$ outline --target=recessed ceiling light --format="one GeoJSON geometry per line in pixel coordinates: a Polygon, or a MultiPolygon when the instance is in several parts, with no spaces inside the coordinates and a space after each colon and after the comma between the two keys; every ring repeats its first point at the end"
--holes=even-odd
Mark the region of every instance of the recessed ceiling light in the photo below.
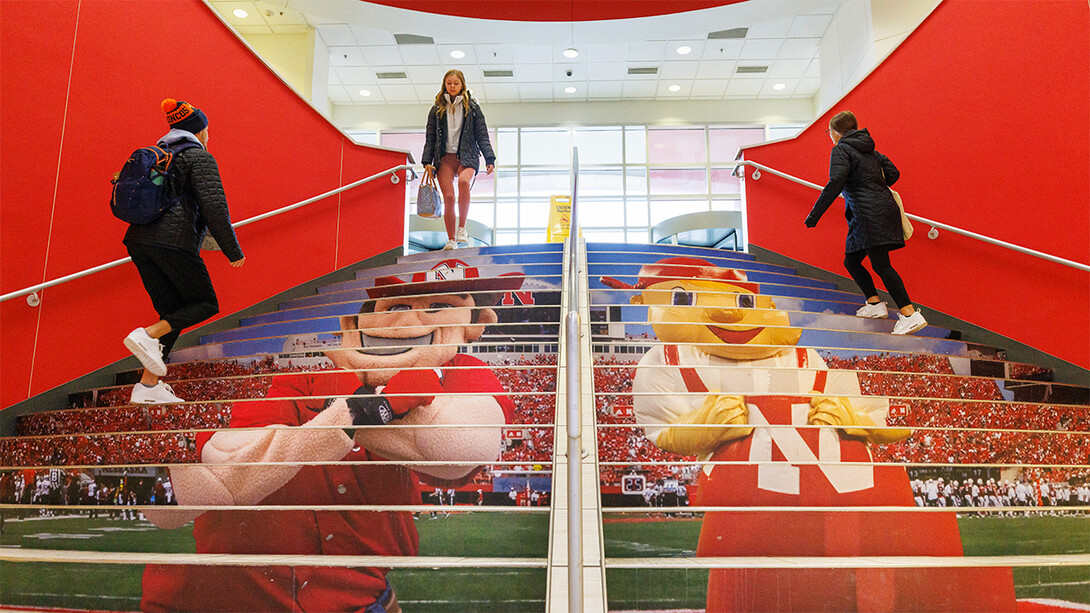
{"type": "Polygon", "coordinates": [[[671,92],[677,92],[681,90],[681,86],[676,84],[675,84],[668,86],[668,90],[671,92]]]}
{"type": "Polygon", "coordinates": [[[573,86],[569,86],[564,89],[565,93],[571,94],[576,92],[577,91],[575,87],[573,86]]]}
{"type": "Polygon", "coordinates": [[[372,92],[366,89],[362,89],[358,91],[359,96],[368,97],[372,95],[372,92]]]}
{"type": "Polygon", "coordinates": [[[686,55],[691,53],[692,49],[690,46],[684,45],[677,48],[676,52],[681,55],[686,55]]]}
{"type": "Polygon", "coordinates": [[[576,58],[579,54],[578,50],[574,48],[569,48],[563,51],[563,55],[568,58],[576,58]]]}
{"type": "Polygon", "coordinates": [[[232,14],[236,17],[240,19],[244,19],[248,17],[248,13],[246,10],[239,8],[232,10],[232,14]]]}
{"type": "Polygon", "coordinates": [[[460,50],[454,50],[450,52],[450,56],[455,59],[461,59],[465,57],[465,52],[464,52],[460,50]]]}
{"type": "Polygon", "coordinates": [[[777,83],[772,86],[773,89],[778,91],[786,88],[786,84],[782,83],[777,83]]]}

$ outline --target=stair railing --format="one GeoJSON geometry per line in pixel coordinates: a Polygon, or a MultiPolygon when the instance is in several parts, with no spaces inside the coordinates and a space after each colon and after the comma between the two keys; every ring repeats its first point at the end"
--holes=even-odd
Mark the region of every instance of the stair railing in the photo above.
{"type": "Polygon", "coordinates": [[[577,185],[578,181],[578,148],[573,146],[571,157],[571,202],[567,256],[569,274],[568,301],[569,309],[566,316],[566,400],[568,483],[567,519],[568,542],[568,611],[582,611],[583,607],[582,472],[581,359],[579,305],[578,242],[579,238],[577,185]]]}
{"type": "MultiPolygon", "coordinates": [[[[416,173],[412,164],[403,164],[380,172],[370,176],[299,202],[233,223],[232,228],[237,228],[288,212],[349,190],[387,175],[390,175],[392,183],[397,184],[402,180],[396,173],[402,170],[408,170],[412,175],[411,181],[415,179],[416,173]]],[[[26,295],[29,306],[36,307],[41,303],[37,293],[41,290],[94,274],[130,262],[132,258],[126,257],[36,285],[12,292],[0,296],[0,302],[26,295]]]]}
{"type": "MultiPolygon", "coordinates": [[[[954,233],[1004,248],[1084,271],[1090,271],[1090,265],[1077,262],[1035,250],[946,224],[928,219],[906,212],[905,215],[910,219],[932,227],[926,235],[933,240],[938,237],[940,228],[954,233]]],[[[786,179],[795,183],[821,191],[824,187],[752,161],[744,160],[737,160],[736,172],[741,166],[748,166],[754,168],[751,178],[755,180],[761,179],[761,171],[786,179]]]]}

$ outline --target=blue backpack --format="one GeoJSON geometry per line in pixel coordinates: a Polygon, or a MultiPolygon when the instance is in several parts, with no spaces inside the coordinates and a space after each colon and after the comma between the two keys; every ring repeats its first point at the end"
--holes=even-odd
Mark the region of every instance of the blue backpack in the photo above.
{"type": "Polygon", "coordinates": [[[110,206],[114,216],[130,224],[142,225],[151,223],[181,200],[182,195],[176,187],[170,173],[174,156],[187,149],[200,146],[191,142],[182,142],[173,147],[162,143],[157,146],[145,147],[134,151],[119,173],[112,179],[113,188],[110,206]]]}

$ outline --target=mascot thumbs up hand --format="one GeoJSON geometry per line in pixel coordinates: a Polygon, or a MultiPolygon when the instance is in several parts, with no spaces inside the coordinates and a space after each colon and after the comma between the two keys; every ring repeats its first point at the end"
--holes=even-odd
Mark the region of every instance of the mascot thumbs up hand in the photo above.
{"type": "Polygon", "coordinates": [[[833,426],[838,427],[846,434],[850,436],[860,437],[873,444],[883,444],[895,442],[911,435],[911,429],[880,428],[871,417],[860,411],[855,410],[847,397],[815,397],[810,400],[811,409],[808,414],[808,424],[833,426]]]}

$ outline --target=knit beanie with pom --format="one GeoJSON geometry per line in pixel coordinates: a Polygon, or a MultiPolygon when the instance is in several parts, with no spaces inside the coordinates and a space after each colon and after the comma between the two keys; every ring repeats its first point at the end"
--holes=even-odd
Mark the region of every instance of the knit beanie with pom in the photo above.
{"type": "Polygon", "coordinates": [[[169,98],[162,101],[161,106],[166,115],[169,126],[173,129],[185,130],[193,134],[200,132],[208,126],[208,120],[203,112],[186,102],[169,98]]]}

